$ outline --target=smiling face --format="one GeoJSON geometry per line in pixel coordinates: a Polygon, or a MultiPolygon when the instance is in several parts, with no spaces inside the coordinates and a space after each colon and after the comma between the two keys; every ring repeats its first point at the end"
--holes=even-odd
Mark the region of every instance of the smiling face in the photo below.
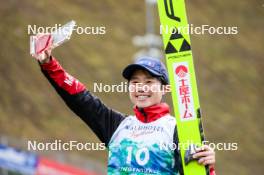
{"type": "Polygon", "coordinates": [[[130,99],[134,105],[141,108],[148,107],[160,103],[163,95],[164,95],[164,92],[160,89],[162,89],[162,85],[160,81],[156,78],[150,75],[147,71],[143,70],[136,70],[131,77],[130,82],[129,80],[130,92],[129,90],[130,99]]]}

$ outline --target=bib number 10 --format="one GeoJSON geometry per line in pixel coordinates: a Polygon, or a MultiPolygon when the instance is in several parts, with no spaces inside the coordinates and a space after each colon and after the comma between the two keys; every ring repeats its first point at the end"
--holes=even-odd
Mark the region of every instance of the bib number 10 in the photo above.
{"type": "MultiPolygon", "coordinates": [[[[138,165],[143,166],[147,164],[149,160],[150,156],[149,154],[149,150],[146,148],[142,148],[138,150],[137,150],[135,154],[135,159],[138,165]]],[[[131,164],[133,153],[132,155],[133,149],[133,147],[129,146],[131,147],[127,147],[127,153],[128,153],[126,161],[127,164],[131,164]]]]}

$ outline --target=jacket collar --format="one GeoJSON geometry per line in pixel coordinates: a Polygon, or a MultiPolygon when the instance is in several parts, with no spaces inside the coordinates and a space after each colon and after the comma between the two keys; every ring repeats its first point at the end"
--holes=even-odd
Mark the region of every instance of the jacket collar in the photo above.
{"type": "Polygon", "coordinates": [[[170,111],[169,106],[165,103],[161,103],[159,104],[144,108],[138,108],[136,105],[133,110],[134,110],[135,116],[136,114],[137,119],[144,123],[148,123],[156,120],[170,113],[170,111]]]}

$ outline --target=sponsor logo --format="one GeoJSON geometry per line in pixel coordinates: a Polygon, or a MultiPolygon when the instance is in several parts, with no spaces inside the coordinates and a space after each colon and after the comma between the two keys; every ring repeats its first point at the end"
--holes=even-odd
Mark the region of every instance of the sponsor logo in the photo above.
{"type": "Polygon", "coordinates": [[[179,106],[180,118],[182,121],[195,119],[196,117],[194,116],[196,116],[194,108],[194,102],[192,94],[192,90],[191,83],[190,74],[187,62],[183,62],[179,63],[174,63],[173,67],[175,75],[174,76],[176,89],[178,96],[178,102],[179,106]]]}

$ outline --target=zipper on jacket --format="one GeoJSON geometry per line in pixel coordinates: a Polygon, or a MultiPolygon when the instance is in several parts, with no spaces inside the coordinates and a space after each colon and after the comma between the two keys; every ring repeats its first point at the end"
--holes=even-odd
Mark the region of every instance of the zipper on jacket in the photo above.
{"type": "Polygon", "coordinates": [[[147,123],[147,115],[144,110],[143,108],[139,108],[139,111],[143,114],[144,118],[144,122],[147,123]]]}

